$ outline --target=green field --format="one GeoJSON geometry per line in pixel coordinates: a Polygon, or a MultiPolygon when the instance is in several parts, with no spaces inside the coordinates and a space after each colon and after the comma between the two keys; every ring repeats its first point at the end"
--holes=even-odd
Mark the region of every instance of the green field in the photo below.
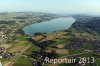
{"type": "Polygon", "coordinates": [[[15,64],[12,66],[32,66],[32,62],[28,59],[23,57],[19,57],[19,56],[15,58],[15,64]]]}

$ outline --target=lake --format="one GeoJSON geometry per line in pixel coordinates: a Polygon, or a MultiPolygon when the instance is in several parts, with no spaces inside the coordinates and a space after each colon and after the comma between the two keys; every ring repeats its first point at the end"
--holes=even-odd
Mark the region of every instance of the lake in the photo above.
{"type": "Polygon", "coordinates": [[[72,17],[59,17],[61,18],[56,18],[49,21],[48,21],[37,23],[32,24],[24,27],[23,29],[25,33],[26,34],[30,35],[34,35],[34,33],[38,32],[42,32],[51,33],[55,31],[68,29],[70,26],[71,28],[71,26],[75,21],[76,20],[72,17]]]}

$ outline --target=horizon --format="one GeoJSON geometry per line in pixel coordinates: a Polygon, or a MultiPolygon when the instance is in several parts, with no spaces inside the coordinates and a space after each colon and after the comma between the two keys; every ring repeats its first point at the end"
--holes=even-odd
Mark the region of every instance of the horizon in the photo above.
{"type": "Polygon", "coordinates": [[[76,0],[78,1],[70,0],[58,0],[60,1],[56,0],[43,0],[45,1],[37,0],[1,0],[0,3],[0,10],[1,8],[0,13],[9,12],[40,12],[47,13],[62,14],[89,14],[96,15],[100,15],[100,7],[99,9],[100,5],[100,0],[83,0],[85,1],[81,0],[76,0]]]}

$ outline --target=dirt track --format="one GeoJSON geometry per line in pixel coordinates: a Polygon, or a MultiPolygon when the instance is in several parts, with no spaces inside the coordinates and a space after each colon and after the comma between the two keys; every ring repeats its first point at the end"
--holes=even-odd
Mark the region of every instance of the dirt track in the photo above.
{"type": "Polygon", "coordinates": [[[21,54],[22,54],[31,47],[30,45],[26,47],[21,50],[21,54]]]}

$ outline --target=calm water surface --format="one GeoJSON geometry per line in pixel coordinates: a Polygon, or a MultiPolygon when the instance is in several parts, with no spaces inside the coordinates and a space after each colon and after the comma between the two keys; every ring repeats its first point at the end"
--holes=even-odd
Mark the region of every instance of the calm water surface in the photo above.
{"type": "Polygon", "coordinates": [[[61,17],[59,18],[58,18],[48,21],[37,23],[26,26],[23,28],[24,32],[29,35],[34,35],[34,33],[38,32],[42,32],[51,33],[55,31],[67,29],[70,27],[71,27],[71,26],[75,21],[75,19],[71,17],[61,17]]]}

